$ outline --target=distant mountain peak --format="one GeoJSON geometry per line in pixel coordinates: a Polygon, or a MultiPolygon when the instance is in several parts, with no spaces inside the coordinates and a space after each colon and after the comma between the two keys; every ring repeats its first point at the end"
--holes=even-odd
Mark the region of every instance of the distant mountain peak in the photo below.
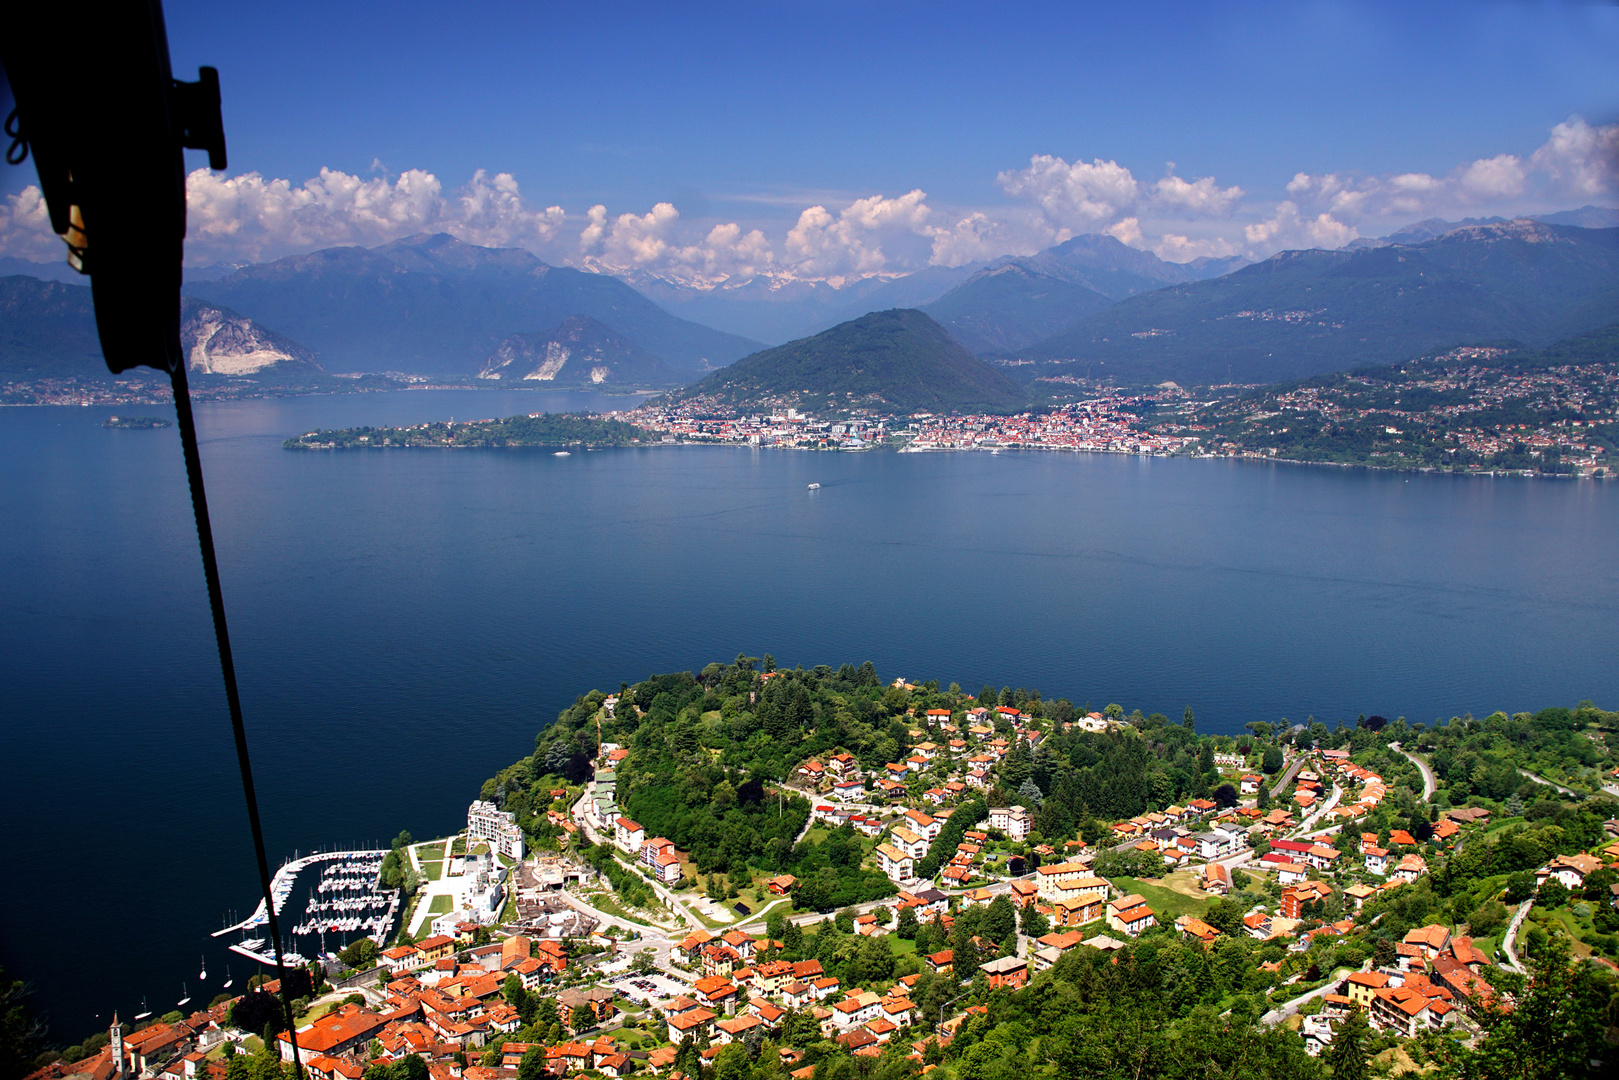
{"type": "Polygon", "coordinates": [[[1520,218],[1507,221],[1495,221],[1461,225],[1442,234],[1434,239],[1442,242],[1448,240],[1487,241],[1514,240],[1529,243],[1575,243],[1574,238],[1564,231],[1565,227],[1551,226],[1529,218],[1520,218]]]}

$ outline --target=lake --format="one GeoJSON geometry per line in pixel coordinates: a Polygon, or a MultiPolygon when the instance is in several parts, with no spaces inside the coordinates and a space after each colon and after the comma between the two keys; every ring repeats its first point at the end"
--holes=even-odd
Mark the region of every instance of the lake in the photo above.
{"type": "MultiPolygon", "coordinates": [[[[384,843],[403,827],[422,838],[459,828],[482,780],[532,749],[533,735],[581,692],[768,650],[784,666],[874,661],[881,678],[1036,687],[1047,697],[1179,715],[1190,704],[1202,731],[1237,732],[1250,720],[1353,719],[1364,712],[1415,719],[1619,699],[1613,628],[1619,621],[1619,484],[1379,473],[1250,462],[1046,453],[844,454],[705,447],[608,450],[557,457],[535,450],[284,452],[282,439],[313,428],[623,406],[624,398],[514,391],[421,392],[211,403],[197,409],[223,579],[271,861],[329,845],[384,843]]],[[[176,430],[103,430],[108,414],[168,414],[164,408],[0,408],[4,585],[0,589],[0,848],[8,862],[0,910],[0,956],[9,976],[30,979],[59,1041],[72,1042],[146,999],[160,1013],[187,991],[203,1005],[217,992],[229,954],[209,936],[231,908],[247,913],[257,889],[176,430]]]]}

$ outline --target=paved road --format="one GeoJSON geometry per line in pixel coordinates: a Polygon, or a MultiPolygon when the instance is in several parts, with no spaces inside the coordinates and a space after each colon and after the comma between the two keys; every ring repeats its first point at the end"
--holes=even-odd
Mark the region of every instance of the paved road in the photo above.
{"type": "Polygon", "coordinates": [[[1431,801],[1437,788],[1435,775],[1426,760],[1411,752],[1404,750],[1399,743],[1389,743],[1390,747],[1396,750],[1416,764],[1422,775],[1424,783],[1423,801],[1431,801]]]}
{"type": "Polygon", "coordinates": [[[1521,904],[1502,940],[1501,947],[1508,960],[1508,966],[1520,973],[1524,973],[1524,969],[1513,946],[1522,923],[1533,905],[1533,896],[1521,904]]]}
{"type": "Polygon", "coordinates": [[[1551,787],[1562,793],[1572,796],[1576,796],[1576,792],[1571,789],[1541,777],[1526,770],[1518,769],[1517,771],[1523,776],[1538,784],[1551,787]]]}
{"type": "Polygon", "coordinates": [[[1270,790],[1273,799],[1279,796],[1286,788],[1296,774],[1303,766],[1307,758],[1307,754],[1299,753],[1284,771],[1270,790]]]}
{"type": "MultiPolygon", "coordinates": [[[[1261,1019],[1262,1023],[1277,1024],[1296,1014],[1301,1006],[1312,999],[1334,992],[1339,984],[1351,971],[1347,967],[1335,970],[1330,979],[1320,987],[1287,1002],[1265,1013],[1261,1019]]],[[[1368,970],[1370,966],[1369,960],[1359,970],[1368,970]]]]}
{"type": "MultiPolygon", "coordinates": [[[[1324,816],[1337,806],[1343,795],[1341,787],[1335,781],[1329,798],[1308,817],[1303,820],[1294,832],[1306,835],[1324,816]]],[[[1328,831],[1324,829],[1320,831],[1328,831]]]]}

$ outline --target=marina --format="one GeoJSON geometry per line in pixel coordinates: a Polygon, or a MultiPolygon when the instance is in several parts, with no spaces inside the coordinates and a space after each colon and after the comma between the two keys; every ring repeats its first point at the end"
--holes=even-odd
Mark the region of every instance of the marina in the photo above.
{"type": "MultiPolygon", "coordinates": [[[[380,887],[379,876],[386,849],[314,853],[285,862],[272,878],[271,893],[277,919],[293,914],[299,920],[289,928],[282,923],[284,961],[291,966],[307,963],[306,954],[323,957],[349,944],[357,936],[366,936],[381,945],[398,917],[401,901],[399,891],[380,887]],[[305,886],[306,898],[300,909],[295,899],[301,881],[318,867],[319,875],[305,886]]],[[[264,936],[247,937],[249,932],[267,929],[269,919],[262,899],[248,918],[213,933],[213,938],[241,932],[244,939],[230,946],[229,950],[261,964],[275,966],[275,948],[264,936]]]]}

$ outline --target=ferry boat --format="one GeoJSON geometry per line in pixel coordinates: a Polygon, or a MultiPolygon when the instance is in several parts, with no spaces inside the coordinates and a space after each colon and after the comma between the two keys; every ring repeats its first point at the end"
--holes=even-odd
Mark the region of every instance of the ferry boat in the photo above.
{"type": "Polygon", "coordinates": [[[821,487],[820,483],[816,482],[808,484],[808,490],[819,490],[821,487]]]}

